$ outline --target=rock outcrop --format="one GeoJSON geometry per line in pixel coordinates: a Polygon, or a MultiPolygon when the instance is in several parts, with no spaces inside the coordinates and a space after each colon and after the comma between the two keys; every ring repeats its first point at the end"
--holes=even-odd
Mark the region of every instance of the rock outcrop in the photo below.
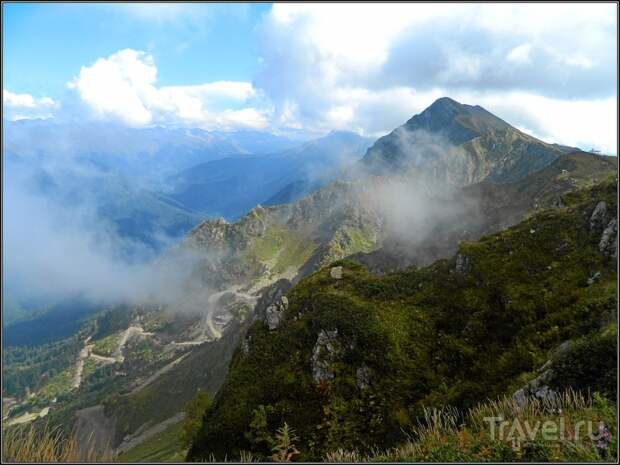
{"type": "Polygon", "coordinates": [[[606,257],[610,257],[617,258],[617,222],[614,217],[608,224],[602,234],[599,244],[599,249],[602,254],[606,257]]]}
{"type": "Polygon", "coordinates": [[[313,380],[316,384],[334,379],[335,375],[331,368],[331,364],[337,359],[340,354],[340,350],[337,346],[338,329],[332,330],[320,330],[313,351],[311,360],[313,380]]]}
{"type": "Polygon", "coordinates": [[[560,354],[570,349],[573,344],[571,340],[567,340],[558,346],[551,354],[550,359],[545,362],[538,370],[541,374],[526,385],[515,392],[512,397],[519,406],[523,406],[528,398],[533,398],[543,402],[545,405],[552,406],[555,401],[559,399],[559,394],[549,386],[554,375],[553,366],[553,360],[560,354]]]}
{"type": "Polygon", "coordinates": [[[597,204],[590,218],[590,229],[595,230],[602,229],[607,220],[607,205],[605,201],[601,201],[597,203],[597,204]]]}
{"type": "Polygon", "coordinates": [[[272,302],[265,310],[265,321],[270,331],[278,328],[284,316],[284,312],[288,309],[288,299],[284,296],[280,296],[272,302]]]}
{"type": "Polygon", "coordinates": [[[471,259],[467,256],[463,254],[459,253],[456,257],[455,270],[456,273],[460,274],[464,274],[468,272],[471,268],[471,259]]]}

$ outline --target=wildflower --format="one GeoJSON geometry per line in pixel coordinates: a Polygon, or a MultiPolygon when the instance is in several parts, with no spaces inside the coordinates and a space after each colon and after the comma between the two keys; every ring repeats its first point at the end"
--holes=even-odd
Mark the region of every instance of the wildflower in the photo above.
{"type": "Polygon", "coordinates": [[[596,442],[596,446],[601,452],[606,451],[608,446],[612,441],[611,434],[609,430],[603,422],[599,422],[598,431],[598,438],[596,442]]]}

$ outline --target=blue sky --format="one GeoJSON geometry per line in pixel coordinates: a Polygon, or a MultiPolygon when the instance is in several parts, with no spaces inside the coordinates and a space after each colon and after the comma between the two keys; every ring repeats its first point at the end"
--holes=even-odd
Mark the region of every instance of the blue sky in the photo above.
{"type": "Polygon", "coordinates": [[[391,131],[440,97],[448,96],[467,104],[480,105],[523,130],[543,140],[615,153],[617,145],[617,4],[150,4],[4,4],[3,9],[3,116],[9,119],[40,118],[109,120],[132,126],[187,126],[212,130],[257,129],[280,133],[293,132],[319,135],[334,129],[349,130],[376,137],[391,131]]]}
{"type": "Polygon", "coordinates": [[[175,18],[173,13],[162,12],[162,18],[128,10],[124,5],[86,4],[3,4],[4,86],[14,92],[59,98],[67,81],[78,74],[81,66],[125,48],[148,51],[156,59],[158,70],[158,83],[162,85],[186,85],[219,80],[250,80],[258,65],[258,52],[255,40],[254,29],[259,18],[271,7],[267,4],[197,5],[192,17],[175,18]]]}

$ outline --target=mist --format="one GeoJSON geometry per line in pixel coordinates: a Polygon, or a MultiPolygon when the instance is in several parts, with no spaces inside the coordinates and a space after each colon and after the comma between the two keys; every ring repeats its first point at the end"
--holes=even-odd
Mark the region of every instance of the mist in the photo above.
{"type": "Polygon", "coordinates": [[[102,183],[105,175],[66,158],[52,158],[47,161],[37,160],[35,167],[32,160],[17,162],[4,160],[3,198],[4,250],[3,276],[5,297],[12,302],[54,302],[76,297],[84,298],[94,303],[108,304],[123,303],[148,303],[169,304],[178,299],[187,288],[192,264],[199,260],[197,253],[177,247],[174,254],[164,253],[178,242],[178,238],[169,236],[163,231],[153,232],[165,251],[161,254],[147,243],[120,235],[117,226],[102,215],[96,198],[80,188],[75,179],[102,183]],[[64,186],[65,181],[76,185],[64,186]],[[62,184],[60,190],[55,184],[62,184]]]}
{"type": "Polygon", "coordinates": [[[394,137],[387,144],[380,140],[373,148],[372,159],[367,158],[348,171],[348,178],[357,183],[356,195],[361,204],[377,213],[382,221],[383,246],[393,250],[419,264],[428,264],[443,254],[450,253],[455,249],[459,238],[466,237],[479,227],[482,216],[478,199],[463,192],[462,187],[471,183],[471,176],[467,169],[469,155],[462,147],[451,144],[444,135],[420,130],[410,131],[401,126],[393,132],[394,137]],[[394,152],[402,155],[395,159],[394,152]]]}

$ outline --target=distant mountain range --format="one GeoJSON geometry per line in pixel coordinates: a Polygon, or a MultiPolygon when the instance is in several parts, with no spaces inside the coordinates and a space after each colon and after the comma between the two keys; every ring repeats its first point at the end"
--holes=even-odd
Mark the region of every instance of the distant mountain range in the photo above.
{"type": "Polygon", "coordinates": [[[12,122],[3,121],[3,157],[39,157],[56,160],[70,158],[102,169],[137,177],[141,180],[159,180],[200,163],[236,155],[265,154],[280,152],[301,144],[300,142],[265,132],[255,131],[212,132],[196,129],[154,127],[150,128],[132,128],[104,123],[73,124],[56,123],[52,120],[20,120],[12,122]]]}
{"type": "Polygon", "coordinates": [[[279,203],[286,203],[302,197],[309,192],[320,187],[337,176],[340,168],[360,159],[373,141],[350,132],[331,132],[327,136],[307,142],[299,146],[279,153],[251,156],[233,156],[196,165],[168,179],[172,187],[169,195],[183,205],[210,217],[221,216],[229,220],[237,218],[259,203],[267,205],[279,203]]]}

